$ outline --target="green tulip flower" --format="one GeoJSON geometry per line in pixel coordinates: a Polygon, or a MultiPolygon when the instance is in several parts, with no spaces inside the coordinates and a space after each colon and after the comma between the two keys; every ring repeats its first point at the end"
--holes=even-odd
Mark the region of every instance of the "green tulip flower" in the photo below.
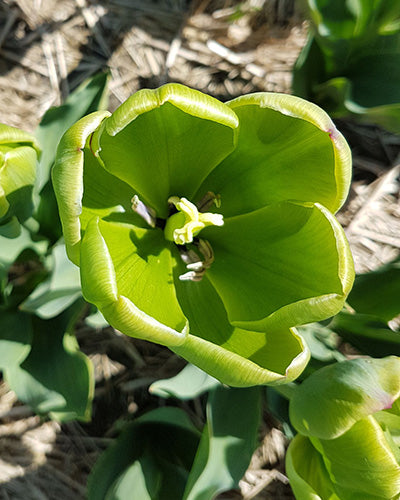
{"type": "Polygon", "coordinates": [[[341,309],[353,282],[352,258],[342,229],[332,214],[341,206],[348,192],[350,177],[350,154],[346,142],[323,111],[299,98],[286,95],[262,93],[244,96],[225,104],[199,92],[177,84],[168,84],[156,90],[142,90],[133,95],[113,113],[97,112],[82,119],[67,131],[59,144],[53,178],[68,255],[80,268],[83,294],[86,299],[97,306],[111,325],[128,335],[162,344],[225,383],[236,386],[286,382],[298,376],[306,365],[310,353],[293,327],[334,315],[341,309]]]}
{"type": "Polygon", "coordinates": [[[15,227],[30,217],[33,209],[32,198],[32,194],[36,173],[37,160],[40,153],[40,149],[34,137],[23,131],[13,127],[0,123],[0,226],[11,226],[15,227]]]}
{"type": "Polygon", "coordinates": [[[357,359],[328,366],[315,372],[297,388],[290,402],[290,420],[299,433],[292,441],[287,452],[286,469],[296,500],[394,500],[400,498],[400,358],[390,357],[381,359],[357,359]]]}

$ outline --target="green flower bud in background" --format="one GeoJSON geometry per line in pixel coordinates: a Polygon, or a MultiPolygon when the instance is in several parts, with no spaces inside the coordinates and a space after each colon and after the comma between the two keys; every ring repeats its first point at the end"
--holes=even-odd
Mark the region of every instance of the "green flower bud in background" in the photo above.
{"type": "Polygon", "coordinates": [[[350,182],[351,160],[348,146],[327,115],[319,108],[299,98],[287,95],[262,93],[244,96],[224,104],[211,97],[177,84],[168,84],[156,90],[140,90],[113,112],[96,112],[80,120],[67,131],[59,144],[53,178],[68,256],[80,268],[83,294],[86,300],[96,305],[111,325],[128,335],[163,344],[225,383],[237,386],[286,382],[297,377],[306,365],[310,353],[294,327],[333,316],[342,308],[354,278],[353,263],[344,232],[333,215],[346,199],[350,182]]]}
{"type": "Polygon", "coordinates": [[[37,162],[40,149],[35,138],[29,134],[21,130],[4,124],[0,124],[0,226],[6,226],[15,228],[19,226],[18,224],[24,221],[31,216],[33,208],[32,197],[33,186],[35,181],[37,162]]]}
{"type": "Polygon", "coordinates": [[[286,461],[287,473],[297,500],[398,500],[400,492],[400,358],[388,357],[381,359],[356,359],[331,365],[315,372],[297,388],[290,402],[290,420],[299,433],[289,445],[286,461]]]}

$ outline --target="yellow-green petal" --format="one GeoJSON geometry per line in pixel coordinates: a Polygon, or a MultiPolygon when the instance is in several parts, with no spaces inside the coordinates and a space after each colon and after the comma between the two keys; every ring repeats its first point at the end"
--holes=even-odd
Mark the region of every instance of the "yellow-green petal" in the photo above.
{"type": "Polygon", "coordinates": [[[221,163],[209,176],[200,188],[196,199],[201,197],[206,190],[210,190],[221,196],[221,211],[226,216],[233,216],[258,209],[266,205],[286,200],[295,200],[320,203],[333,212],[337,211],[346,199],[350,185],[351,171],[351,153],[346,141],[325,112],[315,105],[297,97],[284,94],[256,93],[237,98],[227,104],[238,116],[240,123],[238,142],[234,152],[221,163]]]}
{"type": "Polygon", "coordinates": [[[214,252],[215,259],[207,274],[224,303],[230,321],[238,327],[263,331],[278,330],[328,318],[340,311],[351,288],[354,277],[353,261],[343,230],[331,213],[319,204],[283,202],[244,215],[225,219],[224,227],[204,229],[202,235],[209,240],[214,252]]]}
{"type": "Polygon", "coordinates": [[[168,213],[168,197],[174,196],[191,198],[205,177],[235,148],[238,125],[238,119],[235,113],[226,105],[209,96],[178,84],[168,84],[154,90],[144,89],[137,92],[118,108],[95,135],[93,144],[96,153],[104,164],[107,170],[131,186],[143,201],[156,210],[159,217],[166,217],[168,213]]]}
{"type": "Polygon", "coordinates": [[[58,146],[56,160],[52,172],[52,179],[59,209],[67,253],[70,259],[77,264],[79,263],[79,247],[81,239],[81,226],[79,218],[82,212],[82,200],[84,192],[83,176],[84,166],[84,148],[89,137],[110,113],[106,111],[99,111],[91,114],[81,119],[64,134],[58,146]]]}
{"type": "MultiPolygon", "coordinates": [[[[224,383],[232,386],[243,387],[262,384],[282,384],[293,380],[299,376],[304,369],[309,359],[309,351],[303,340],[294,329],[282,328],[275,332],[264,331],[260,332],[236,328],[229,323],[222,301],[209,281],[206,275],[200,282],[182,282],[175,278],[177,294],[182,309],[190,324],[190,331],[186,341],[177,347],[172,348],[175,352],[224,383]]],[[[181,272],[176,269],[176,275],[181,272]]]]}
{"type": "Polygon", "coordinates": [[[176,299],[171,270],[172,262],[168,249],[161,247],[159,242],[164,240],[160,230],[146,230],[123,224],[109,223],[93,218],[87,226],[80,248],[80,260],[82,291],[85,299],[97,306],[111,325],[128,335],[167,345],[174,345],[182,343],[187,333],[187,322],[176,299]]]}

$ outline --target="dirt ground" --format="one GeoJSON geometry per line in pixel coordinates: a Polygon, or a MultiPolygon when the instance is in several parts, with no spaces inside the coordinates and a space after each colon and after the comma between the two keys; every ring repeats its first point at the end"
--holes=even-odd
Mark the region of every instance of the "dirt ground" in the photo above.
{"type": "MultiPolygon", "coordinates": [[[[306,38],[307,27],[302,13],[295,9],[295,0],[119,0],[3,0],[0,4],[0,121],[33,132],[43,114],[50,106],[60,104],[70,91],[91,75],[107,68],[110,72],[110,111],[114,109],[136,90],[145,87],[155,87],[170,81],[180,82],[210,94],[224,101],[244,93],[259,91],[290,92],[291,69],[306,38]]],[[[83,325],[78,329],[77,336],[83,350],[94,363],[97,383],[91,424],[75,423],[61,425],[35,417],[28,407],[20,404],[4,383],[0,383],[0,500],[78,500],[84,498],[87,476],[99,455],[116,437],[116,423],[126,420],[139,411],[163,404],[146,390],[155,379],[175,375],[183,366],[183,362],[164,348],[119,336],[110,329],[92,330],[83,325]]],[[[346,121],[338,125],[351,142],[354,155],[354,177],[350,199],[338,217],[347,230],[358,273],[374,268],[398,255],[400,248],[399,153],[400,139],[375,127],[357,126],[346,121]]],[[[223,494],[220,498],[236,500],[293,499],[283,467],[286,439],[271,416],[266,413],[264,426],[260,434],[261,443],[238,490],[223,494]]],[[[184,408],[193,413],[197,411],[194,405],[184,408]]]]}

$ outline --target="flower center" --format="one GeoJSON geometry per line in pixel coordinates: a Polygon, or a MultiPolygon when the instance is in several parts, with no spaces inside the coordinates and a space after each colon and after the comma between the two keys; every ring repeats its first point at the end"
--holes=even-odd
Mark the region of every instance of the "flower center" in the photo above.
{"type": "Polygon", "coordinates": [[[165,238],[169,241],[175,242],[176,244],[181,245],[192,243],[195,236],[205,227],[213,225],[218,226],[222,226],[224,222],[221,214],[206,212],[199,212],[196,206],[185,198],[181,198],[173,196],[168,199],[168,202],[174,205],[178,211],[167,219],[164,231],[165,238]]]}

